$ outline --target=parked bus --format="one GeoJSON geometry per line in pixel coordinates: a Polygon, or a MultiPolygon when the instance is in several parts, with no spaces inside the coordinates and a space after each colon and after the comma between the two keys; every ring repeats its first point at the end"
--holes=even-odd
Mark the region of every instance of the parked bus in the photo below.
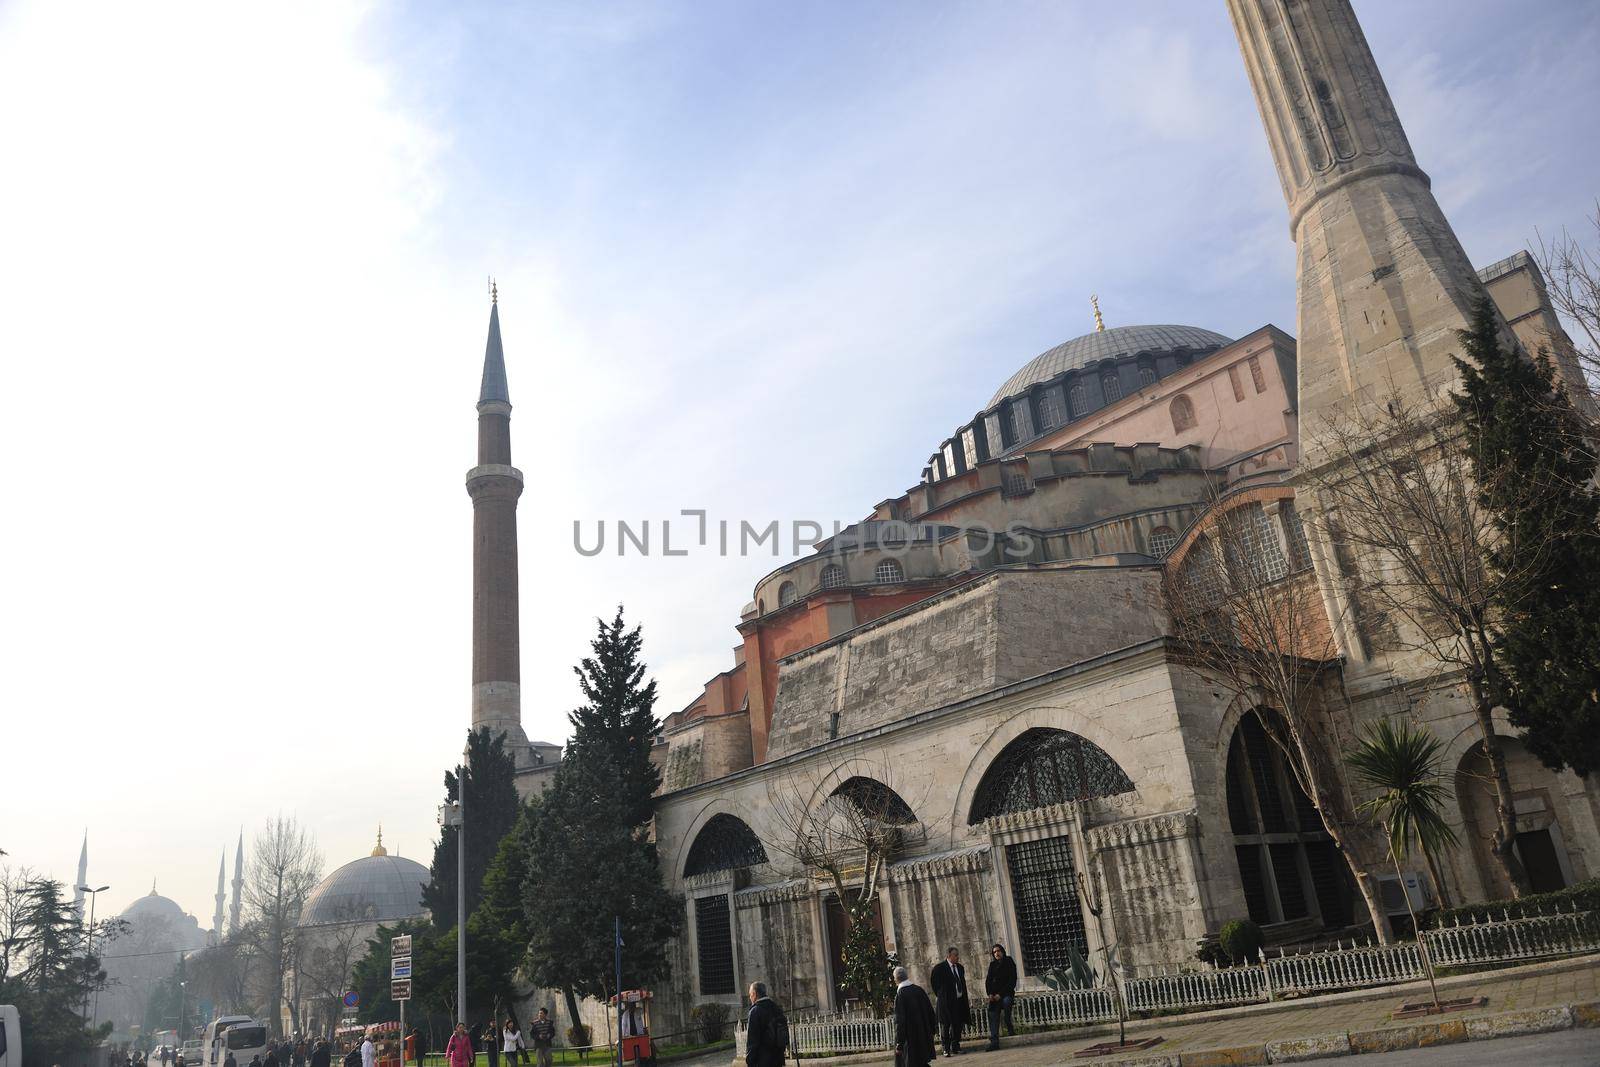
{"type": "Polygon", "coordinates": [[[205,1037],[206,1067],[223,1067],[228,1052],[232,1052],[238,1067],[246,1067],[254,1056],[264,1056],[268,1038],[266,1026],[245,1015],[219,1015],[207,1028],[205,1037]]]}

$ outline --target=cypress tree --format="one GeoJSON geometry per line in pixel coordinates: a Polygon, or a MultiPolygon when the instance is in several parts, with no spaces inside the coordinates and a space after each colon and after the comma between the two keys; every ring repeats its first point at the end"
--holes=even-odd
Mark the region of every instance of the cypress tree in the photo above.
{"type": "Polygon", "coordinates": [[[1456,360],[1463,382],[1454,400],[1465,425],[1466,446],[1481,503],[1492,516],[1501,540],[1488,551],[1488,564],[1507,577],[1497,609],[1495,696],[1507,709],[1530,751],[1553,770],[1569,767],[1582,776],[1600,765],[1600,526],[1600,497],[1592,485],[1596,469],[1595,444],[1560,387],[1545,353],[1532,361],[1502,341],[1494,308],[1485,295],[1477,302],[1471,329],[1459,333],[1468,358],[1456,360]]]}
{"type": "Polygon", "coordinates": [[[661,773],[650,758],[657,727],[653,712],[657,693],[655,680],[644,681],[646,667],[641,658],[642,642],[641,628],[625,626],[623,609],[620,604],[612,621],[597,620],[597,635],[591,643],[592,655],[586,657],[574,668],[585,703],[568,716],[574,730],[564,759],[570,759],[593,750],[603,753],[618,775],[614,793],[626,822],[636,828],[650,820],[654,794],[661,784],[661,773]]]}
{"type": "MultiPolygon", "coordinates": [[[[468,734],[468,756],[464,784],[454,769],[444,775],[446,801],[456,801],[465,785],[467,855],[465,859],[467,913],[470,917],[481,899],[483,880],[504,836],[516,822],[522,807],[514,783],[515,767],[513,755],[505,750],[505,734],[493,734],[484,726],[468,734]]],[[[431,913],[434,925],[442,932],[454,927],[457,915],[457,867],[458,827],[444,826],[435,847],[428,884],[423,888],[422,901],[431,913]]]]}

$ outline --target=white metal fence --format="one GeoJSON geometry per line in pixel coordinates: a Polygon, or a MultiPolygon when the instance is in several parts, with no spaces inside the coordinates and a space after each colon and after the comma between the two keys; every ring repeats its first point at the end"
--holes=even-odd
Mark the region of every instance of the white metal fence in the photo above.
{"type": "MultiPolygon", "coordinates": [[[[1122,984],[1129,1012],[1182,1011],[1269,1001],[1279,996],[1386,985],[1421,978],[1424,973],[1415,943],[1360,945],[1268,955],[1255,965],[1157,974],[1128,980],[1122,984]]],[[[1437,968],[1512,962],[1600,950],[1600,911],[1558,910],[1550,913],[1459,923],[1423,933],[1428,950],[1437,968]]],[[[789,1017],[791,1051],[801,1057],[893,1049],[893,1021],[858,1012],[789,1017]]],[[[1111,989],[1024,992],[1013,1000],[1013,1021],[1018,1028],[1051,1029],[1116,1020],[1117,1012],[1111,989]]],[[[985,1004],[974,1003],[968,1038],[985,1039],[989,1033],[985,1004]]],[[[745,1038],[741,1021],[736,1039],[742,1056],[745,1038]]]]}

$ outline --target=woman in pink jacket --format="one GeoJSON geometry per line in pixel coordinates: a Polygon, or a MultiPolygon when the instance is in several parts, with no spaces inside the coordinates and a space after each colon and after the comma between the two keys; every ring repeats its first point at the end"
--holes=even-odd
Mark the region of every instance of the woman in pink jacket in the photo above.
{"type": "Polygon", "coordinates": [[[474,1067],[474,1053],[472,1043],[464,1024],[458,1023],[453,1034],[447,1043],[446,1052],[449,1067],[474,1067]]]}

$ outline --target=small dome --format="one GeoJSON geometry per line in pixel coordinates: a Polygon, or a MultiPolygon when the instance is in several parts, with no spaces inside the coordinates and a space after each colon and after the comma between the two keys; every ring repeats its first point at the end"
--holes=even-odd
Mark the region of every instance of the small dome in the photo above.
{"type": "Polygon", "coordinates": [[[358,922],[384,922],[423,916],[427,912],[421,901],[422,887],[429,879],[429,871],[419,863],[397,856],[374,854],[346,863],[323,879],[307,897],[298,923],[302,927],[358,922]]]}
{"type": "Polygon", "coordinates": [[[1049,380],[1060,374],[1107,358],[1183,350],[1191,352],[1210,352],[1231,343],[1232,339],[1209,330],[1185,325],[1131,325],[1094,332],[1063,343],[1037,356],[1007,380],[993,396],[987,406],[993,407],[1005,399],[1022,393],[1032,385],[1049,380]]]}

